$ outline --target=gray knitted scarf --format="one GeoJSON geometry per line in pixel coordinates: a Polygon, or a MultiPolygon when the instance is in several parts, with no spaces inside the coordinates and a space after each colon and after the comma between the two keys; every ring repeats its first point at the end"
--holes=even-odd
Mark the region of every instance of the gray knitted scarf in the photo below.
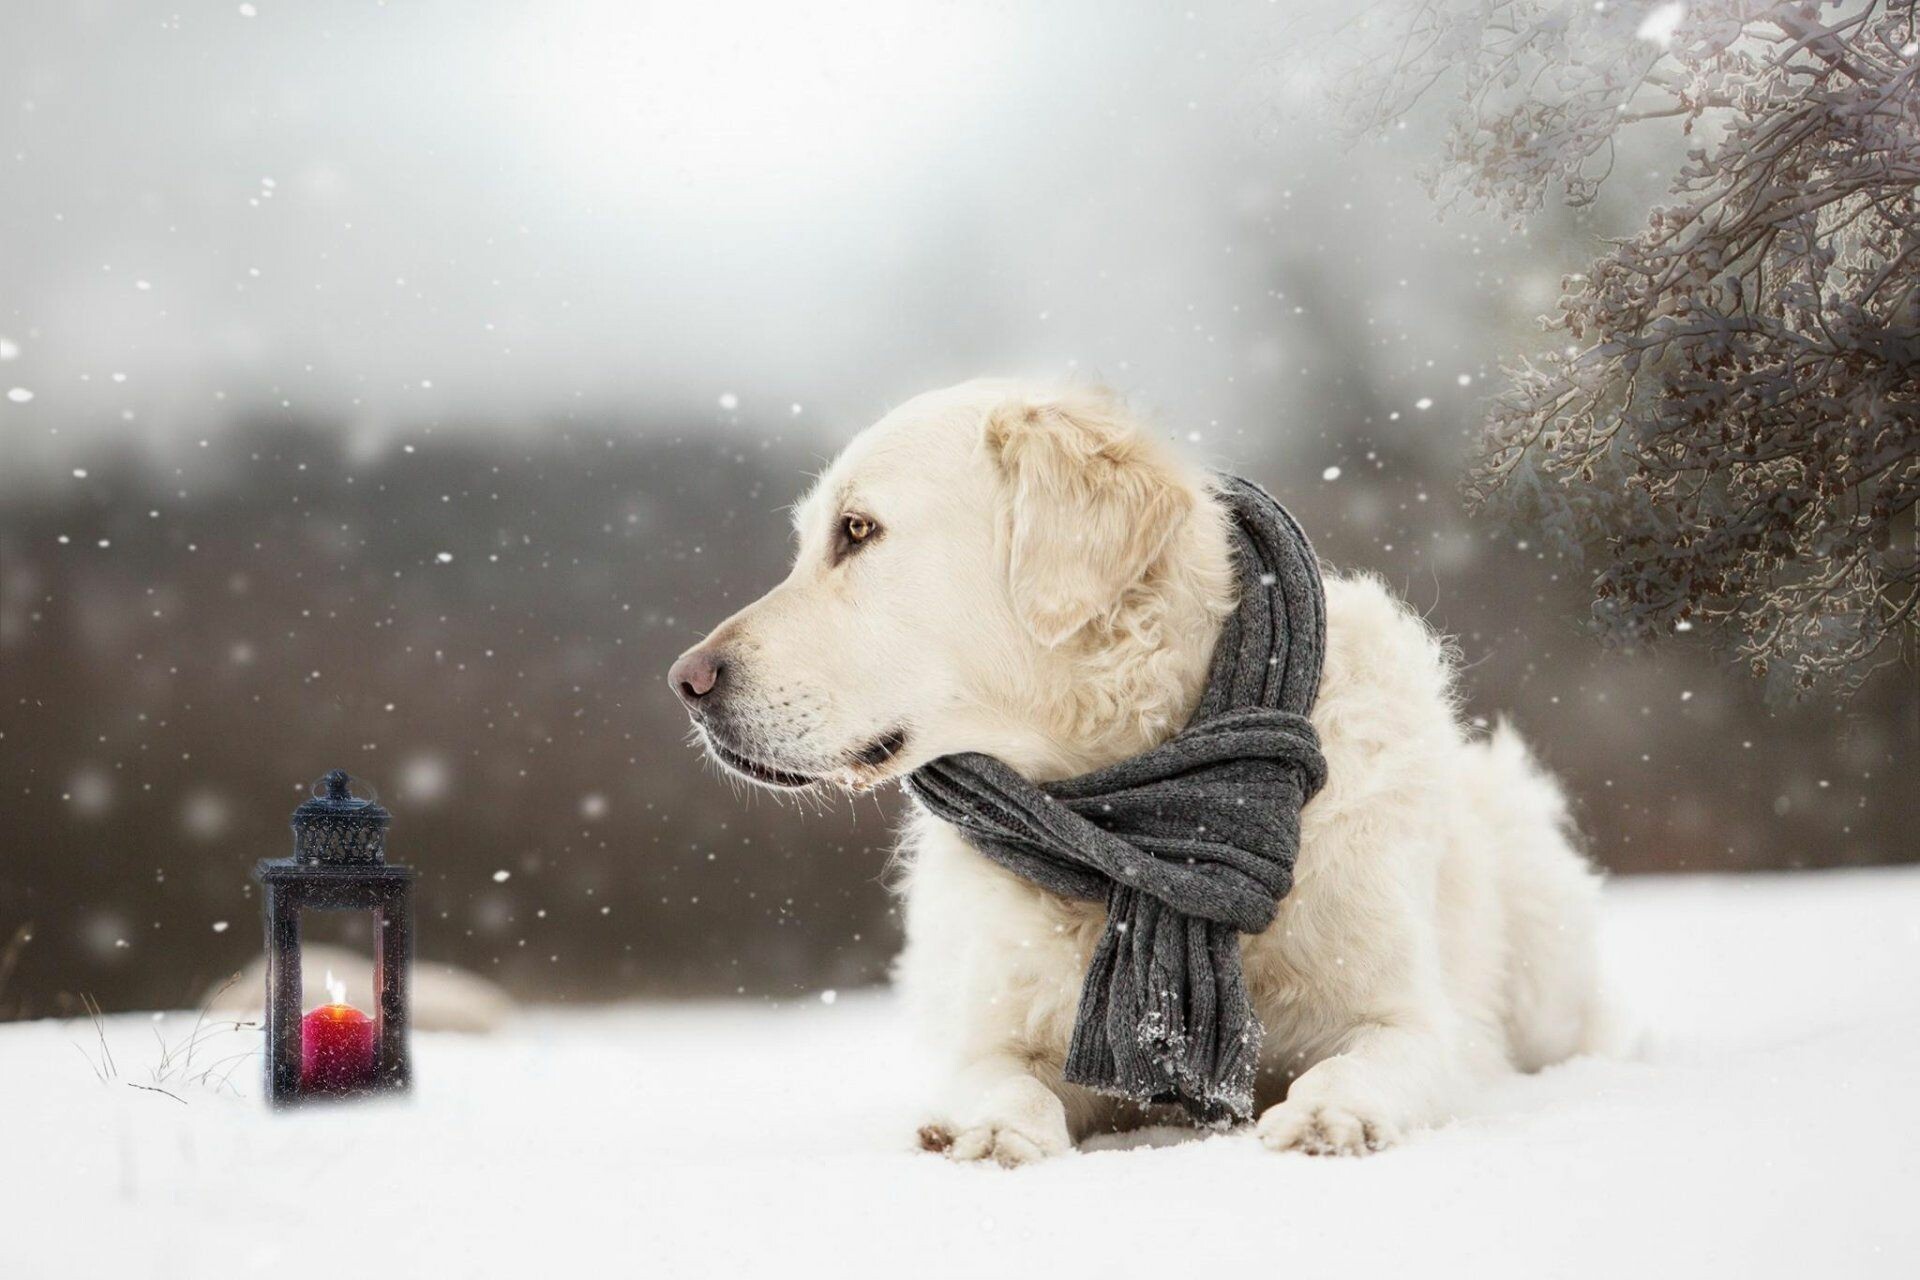
{"type": "Polygon", "coordinates": [[[1326,765],[1308,715],[1318,690],[1325,634],[1324,595],[1314,551],[1293,517],[1264,490],[1238,477],[1221,476],[1216,491],[1231,511],[1240,600],[1216,642],[1208,685],[1188,726],[1159,746],[1111,766],[1068,780],[1036,785],[993,757],[971,752],[937,758],[908,776],[908,789],[933,815],[954,825],[988,858],[1050,893],[1107,903],[1107,921],[1085,978],[1064,1070],[1065,1081],[1136,1100],[1178,1103],[1197,1119],[1216,1124],[1250,1117],[1262,1029],[1246,992],[1237,934],[1264,931],[1291,885],[1303,806],[1326,781],[1326,765]]]}

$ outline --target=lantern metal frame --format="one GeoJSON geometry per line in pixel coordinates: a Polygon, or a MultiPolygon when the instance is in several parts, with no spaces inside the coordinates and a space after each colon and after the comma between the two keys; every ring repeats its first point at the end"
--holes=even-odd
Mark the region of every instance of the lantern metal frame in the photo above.
{"type": "Polygon", "coordinates": [[[260,860],[255,873],[262,886],[266,947],[265,1053],[268,1096],[275,1107],[343,1094],[305,1090],[301,1083],[304,989],[301,956],[301,918],[303,911],[368,911],[376,917],[377,935],[374,951],[375,1064],[368,1084],[345,1095],[406,1091],[411,1085],[409,989],[412,954],[412,868],[384,862],[384,836],[392,816],[375,802],[352,796],[346,771],[334,770],[321,781],[326,791],[303,803],[294,813],[295,856],[260,860]]]}

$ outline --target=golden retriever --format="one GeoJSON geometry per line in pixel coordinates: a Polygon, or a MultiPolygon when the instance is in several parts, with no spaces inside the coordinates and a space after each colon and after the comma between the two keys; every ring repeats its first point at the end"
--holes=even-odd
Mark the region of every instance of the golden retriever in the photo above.
{"type": "MultiPolygon", "coordinates": [[[[988,752],[1038,781],[1067,778],[1145,750],[1181,728],[1197,701],[1236,584],[1224,522],[1204,473],[1162,444],[1107,393],[981,380],[914,398],[855,439],[795,510],[799,545],[791,575],[675,661],[670,677],[710,753],[731,771],[769,788],[875,788],[946,752],[988,752]]],[[[1597,878],[1572,847],[1561,793],[1508,728],[1475,740],[1457,718],[1448,648],[1375,578],[1328,574],[1325,676],[1313,714],[1331,779],[1306,808],[1295,884],[1269,930],[1242,941],[1249,990],[1265,1029],[1257,1134],[1269,1148],[1331,1154],[1372,1152],[1447,1116],[1477,1083],[1600,1047],[1604,1033],[1595,948],[1597,878]]],[[[1075,1138],[1152,1115],[1061,1082],[1058,1074],[1103,906],[1053,897],[981,857],[950,827],[915,809],[903,836],[905,947],[896,975],[950,1077],[945,1094],[931,1100],[921,1141],[955,1159],[1019,1164],[1070,1151],[1075,1138]]]]}

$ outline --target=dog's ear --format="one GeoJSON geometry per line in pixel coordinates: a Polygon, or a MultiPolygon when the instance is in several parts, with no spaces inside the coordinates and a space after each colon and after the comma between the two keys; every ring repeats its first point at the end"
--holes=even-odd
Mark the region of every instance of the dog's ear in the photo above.
{"type": "Polygon", "coordinates": [[[1009,401],[988,413],[984,443],[1001,471],[1007,491],[1010,590],[1015,610],[1034,637],[1050,648],[1061,644],[1118,605],[1124,592],[1143,578],[1195,507],[1196,494],[1178,466],[1110,400],[1090,395],[1058,399],[1009,401]]]}

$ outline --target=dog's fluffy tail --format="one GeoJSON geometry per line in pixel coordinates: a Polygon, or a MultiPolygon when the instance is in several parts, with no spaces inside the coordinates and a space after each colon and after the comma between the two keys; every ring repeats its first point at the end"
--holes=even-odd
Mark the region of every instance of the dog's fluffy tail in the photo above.
{"type": "Polygon", "coordinates": [[[1496,847],[1495,872],[1501,889],[1509,956],[1507,1030],[1516,1065],[1531,1071],[1582,1053],[1621,1055],[1631,1051],[1636,1038],[1603,984],[1599,952],[1600,877],[1583,854],[1564,796],[1556,780],[1537,763],[1519,733],[1502,718],[1486,741],[1474,745],[1464,781],[1485,837],[1496,847]]]}

